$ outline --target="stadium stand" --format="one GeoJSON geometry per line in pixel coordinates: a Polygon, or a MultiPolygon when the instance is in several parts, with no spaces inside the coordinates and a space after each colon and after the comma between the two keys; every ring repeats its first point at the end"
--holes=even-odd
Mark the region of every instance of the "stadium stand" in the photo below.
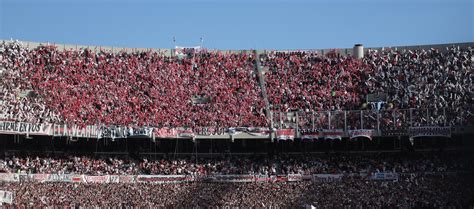
{"type": "Polygon", "coordinates": [[[171,207],[184,208],[192,206],[196,208],[219,207],[231,207],[246,208],[250,207],[267,208],[300,208],[304,205],[313,205],[319,207],[350,207],[354,208],[375,207],[428,208],[466,207],[473,204],[472,199],[472,187],[468,187],[464,180],[459,180],[458,176],[433,177],[419,176],[412,176],[401,179],[397,182],[389,181],[371,181],[349,178],[334,182],[298,182],[276,183],[228,183],[224,184],[208,183],[162,184],[90,184],[42,183],[17,184],[13,183],[0,183],[0,188],[15,192],[15,205],[23,207],[39,206],[96,207],[171,207]]]}
{"type": "Polygon", "coordinates": [[[157,159],[149,159],[145,158],[136,160],[113,157],[106,157],[97,159],[85,156],[29,157],[6,157],[0,161],[0,172],[28,174],[71,174],[104,175],[136,175],[140,174],[163,175],[213,175],[232,174],[277,175],[299,174],[304,175],[318,174],[367,173],[390,172],[404,173],[445,172],[467,171],[468,159],[461,158],[460,154],[449,152],[448,153],[426,154],[417,153],[401,156],[397,153],[373,154],[341,154],[303,155],[286,155],[269,157],[261,156],[242,156],[226,157],[220,156],[212,159],[204,158],[176,158],[172,157],[157,159]]]}
{"type": "MultiPolygon", "coordinates": [[[[272,52],[261,56],[262,64],[267,67],[266,82],[270,101],[274,110],[286,112],[290,111],[317,112],[364,109],[381,111],[388,110],[388,114],[403,114],[407,117],[408,109],[412,108],[422,111],[421,115],[416,115],[412,126],[435,125],[452,125],[473,123],[472,110],[472,48],[462,49],[458,47],[451,47],[443,53],[435,49],[425,50],[406,50],[400,51],[392,49],[380,50],[369,50],[367,55],[361,60],[336,54],[325,56],[309,52],[272,52]],[[368,106],[366,102],[366,94],[386,93],[388,98],[379,105],[368,106]]],[[[397,122],[390,117],[386,117],[382,125],[390,126],[397,122]]],[[[350,126],[359,128],[358,120],[349,120],[350,126]]],[[[318,122],[326,122],[324,118],[318,122]]]]}
{"type": "MultiPolygon", "coordinates": [[[[166,56],[157,52],[121,52],[93,51],[89,49],[59,51],[53,46],[40,46],[31,50],[23,46],[20,41],[1,44],[2,92],[2,110],[1,115],[3,119],[35,123],[42,122],[72,124],[82,127],[88,125],[108,125],[174,127],[267,127],[270,120],[266,116],[255,63],[255,54],[241,53],[201,52],[180,58],[166,56]]],[[[275,113],[292,111],[315,112],[370,109],[391,110],[387,114],[407,114],[409,107],[418,110],[420,114],[413,113],[414,121],[411,126],[472,124],[472,48],[452,47],[442,52],[435,49],[425,50],[370,50],[362,60],[334,53],[323,56],[309,52],[270,52],[260,55],[262,66],[267,69],[265,75],[265,84],[272,109],[275,113]],[[367,95],[376,93],[387,93],[387,100],[380,104],[370,106],[364,99],[367,95]]],[[[396,122],[389,117],[381,122],[388,127],[396,122]]],[[[362,126],[351,120],[348,125],[353,128],[362,126]]],[[[374,128],[368,119],[365,126],[374,128]]]]}
{"type": "Polygon", "coordinates": [[[113,157],[99,159],[81,156],[35,157],[6,157],[0,161],[0,190],[12,191],[16,194],[11,198],[15,206],[21,207],[34,206],[99,207],[113,206],[132,207],[142,206],[181,207],[298,207],[304,205],[317,205],[321,207],[366,207],[370,206],[385,207],[464,207],[473,203],[472,188],[472,159],[467,155],[451,152],[431,152],[427,153],[396,153],[351,155],[343,154],[305,155],[263,157],[239,157],[223,159],[199,159],[187,158],[150,160],[143,158],[138,161],[113,157]]]}
{"type": "Polygon", "coordinates": [[[336,51],[242,51],[226,52],[201,49],[184,49],[175,54],[154,50],[70,48],[38,43],[33,48],[17,40],[0,43],[0,190],[0,204],[17,207],[149,207],[184,208],[234,207],[239,208],[295,208],[306,206],[345,208],[423,208],[472,207],[474,203],[472,140],[473,108],[472,44],[452,45],[441,48],[407,48],[367,49],[365,55],[358,58],[336,51]]]}
{"type": "Polygon", "coordinates": [[[170,127],[193,127],[198,126],[213,127],[262,126],[266,124],[260,93],[255,73],[252,55],[241,54],[201,53],[199,57],[186,57],[179,59],[151,52],[129,53],[93,52],[87,49],[59,51],[53,46],[41,46],[31,50],[24,47],[18,41],[8,44],[2,43],[2,67],[4,76],[2,77],[3,95],[2,115],[7,119],[34,122],[66,123],[80,126],[101,124],[108,125],[120,125],[170,127]],[[18,97],[18,92],[32,90],[36,95],[32,97],[18,97]],[[205,102],[196,104],[191,101],[192,97],[206,98],[205,102]]]}

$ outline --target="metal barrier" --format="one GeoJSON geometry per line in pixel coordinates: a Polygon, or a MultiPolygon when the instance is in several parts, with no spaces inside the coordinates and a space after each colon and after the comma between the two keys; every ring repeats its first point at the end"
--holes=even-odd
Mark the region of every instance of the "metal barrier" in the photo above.
{"type": "Polygon", "coordinates": [[[272,118],[273,126],[277,129],[293,128],[296,129],[341,129],[345,131],[360,129],[372,129],[379,133],[381,129],[402,129],[410,127],[435,126],[472,126],[474,117],[472,115],[462,112],[458,112],[454,110],[442,109],[413,108],[409,109],[375,110],[359,110],[337,111],[319,111],[307,112],[303,111],[285,112],[272,112],[272,118]]]}

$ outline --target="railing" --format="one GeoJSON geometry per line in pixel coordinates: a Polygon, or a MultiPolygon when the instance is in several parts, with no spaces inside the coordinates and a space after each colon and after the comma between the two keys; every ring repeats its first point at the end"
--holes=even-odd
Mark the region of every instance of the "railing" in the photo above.
{"type": "Polygon", "coordinates": [[[473,116],[467,113],[454,111],[446,109],[413,109],[373,110],[360,110],[338,111],[321,111],[307,112],[303,111],[285,112],[273,112],[272,116],[275,128],[280,129],[290,128],[297,129],[341,129],[345,131],[360,129],[372,129],[378,132],[382,129],[392,129],[427,126],[466,126],[473,125],[473,116]]]}
{"type": "Polygon", "coordinates": [[[80,127],[73,125],[41,123],[29,123],[8,119],[0,120],[0,134],[24,135],[28,136],[33,135],[86,138],[126,138],[131,137],[160,138],[193,138],[204,139],[211,138],[215,139],[244,138],[271,138],[285,135],[286,138],[298,138],[302,132],[317,132],[326,130],[330,137],[337,135],[341,137],[349,136],[352,130],[370,130],[371,136],[380,136],[407,135],[409,127],[429,127],[433,128],[442,127],[451,130],[455,133],[474,133],[474,118],[470,111],[460,112],[448,109],[394,109],[390,110],[364,110],[308,112],[304,111],[286,112],[270,112],[273,127],[200,127],[192,128],[142,127],[91,125],[84,127],[80,127]],[[293,129],[288,132],[281,129],[293,129]],[[336,134],[330,130],[338,130],[336,134]]]}

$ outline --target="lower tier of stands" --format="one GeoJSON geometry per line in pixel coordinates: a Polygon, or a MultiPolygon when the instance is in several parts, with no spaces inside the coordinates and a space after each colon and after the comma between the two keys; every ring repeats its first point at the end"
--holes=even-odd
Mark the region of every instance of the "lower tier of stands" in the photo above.
{"type": "Polygon", "coordinates": [[[465,208],[474,206],[472,178],[457,175],[453,176],[448,175],[440,176],[408,175],[395,180],[379,180],[373,181],[362,178],[354,177],[341,178],[335,181],[311,181],[240,183],[219,183],[203,182],[172,184],[159,184],[143,183],[137,184],[117,183],[113,184],[55,183],[36,183],[32,182],[24,183],[6,183],[0,182],[0,192],[6,205],[21,207],[44,207],[48,206],[77,207],[147,207],[186,208],[233,207],[246,208],[250,207],[265,208],[297,208],[314,206],[319,207],[380,208],[384,207],[419,208],[443,208],[452,207],[465,208]]]}

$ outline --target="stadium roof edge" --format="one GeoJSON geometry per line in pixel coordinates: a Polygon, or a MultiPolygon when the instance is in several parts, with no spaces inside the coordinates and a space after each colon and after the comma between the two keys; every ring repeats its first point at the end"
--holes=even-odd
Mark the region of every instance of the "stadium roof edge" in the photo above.
{"type": "MultiPolygon", "coordinates": [[[[122,51],[131,52],[154,51],[163,52],[170,55],[173,48],[129,48],[125,47],[105,46],[97,46],[66,44],[43,42],[33,42],[18,40],[0,40],[2,42],[8,42],[17,41],[21,42],[25,45],[30,48],[34,48],[43,45],[52,45],[57,47],[61,50],[68,49],[82,49],[86,48],[90,49],[95,50],[99,49],[107,51],[122,51]]],[[[374,50],[388,49],[388,48],[401,50],[426,49],[434,48],[439,49],[444,49],[451,46],[470,47],[468,46],[474,47],[474,42],[461,42],[457,43],[453,43],[433,44],[421,45],[399,46],[368,47],[364,46],[365,50],[373,49],[374,50]]],[[[271,51],[312,51],[316,52],[320,54],[325,54],[325,52],[333,51],[335,50],[342,54],[352,54],[353,48],[328,48],[324,49],[287,49],[283,50],[267,49],[256,49],[260,52],[271,51]]],[[[236,50],[214,49],[207,49],[210,51],[218,51],[234,53],[255,50],[253,49],[236,50]]]]}

